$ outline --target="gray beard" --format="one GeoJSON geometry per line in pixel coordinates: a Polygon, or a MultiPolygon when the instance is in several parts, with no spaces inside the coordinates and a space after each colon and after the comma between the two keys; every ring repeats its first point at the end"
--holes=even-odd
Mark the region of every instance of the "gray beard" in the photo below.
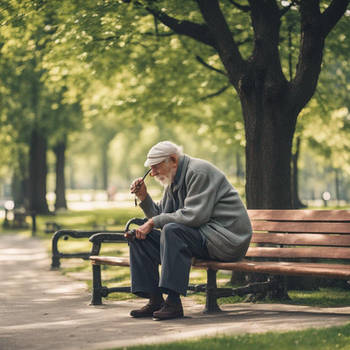
{"type": "Polygon", "coordinates": [[[162,186],[166,188],[166,187],[170,186],[173,181],[174,178],[176,173],[176,169],[172,169],[174,170],[170,170],[169,173],[161,178],[157,176],[155,176],[155,178],[162,186]]]}
{"type": "Polygon", "coordinates": [[[170,178],[168,177],[163,177],[162,179],[156,176],[155,178],[157,182],[161,184],[165,189],[167,187],[172,184],[170,183],[172,182],[170,178]]]}

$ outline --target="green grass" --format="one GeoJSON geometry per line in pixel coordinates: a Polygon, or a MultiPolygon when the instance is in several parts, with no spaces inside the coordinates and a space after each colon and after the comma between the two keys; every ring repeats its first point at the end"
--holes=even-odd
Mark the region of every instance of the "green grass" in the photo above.
{"type": "MultiPolygon", "coordinates": [[[[37,225],[37,231],[36,235],[41,238],[51,239],[52,234],[48,234],[44,233],[46,222],[55,222],[60,225],[62,229],[71,229],[82,230],[87,229],[91,230],[103,228],[113,230],[123,229],[128,220],[133,217],[144,217],[144,215],[139,207],[131,208],[107,209],[100,209],[85,211],[69,211],[63,212],[53,215],[38,215],[36,219],[37,225]]],[[[31,235],[31,220],[28,216],[27,220],[28,228],[24,229],[7,229],[1,228],[1,233],[20,233],[28,235],[31,235]]]]}
{"type": "Polygon", "coordinates": [[[319,290],[311,291],[304,291],[300,290],[290,291],[289,294],[292,300],[286,303],[296,305],[304,305],[320,307],[333,307],[350,306],[350,289],[344,290],[345,289],[327,287],[329,288],[320,288],[319,290]]]}
{"type": "MultiPolygon", "coordinates": [[[[302,305],[318,307],[324,308],[329,307],[335,307],[350,306],[350,289],[346,290],[339,288],[329,287],[325,287],[314,291],[293,290],[289,290],[288,293],[291,299],[292,300],[284,300],[282,303],[292,305],[302,305]]],[[[241,303],[245,301],[245,297],[234,296],[234,297],[221,298],[217,301],[219,305],[226,304],[230,304],[241,303]]],[[[198,293],[193,296],[196,302],[203,304],[205,303],[205,293],[198,293]]],[[[266,299],[256,302],[258,303],[280,303],[282,302],[278,300],[272,300],[266,299]]]]}
{"type": "Polygon", "coordinates": [[[269,332],[261,334],[249,334],[234,336],[221,336],[206,338],[206,337],[189,341],[181,341],[172,343],[155,345],[156,344],[130,347],[126,349],[139,350],[144,350],[148,349],[157,350],[174,350],[178,349],[185,350],[229,350],[233,349],[240,350],[314,350],[350,350],[350,324],[347,325],[320,329],[310,329],[302,331],[280,332],[269,332]]]}

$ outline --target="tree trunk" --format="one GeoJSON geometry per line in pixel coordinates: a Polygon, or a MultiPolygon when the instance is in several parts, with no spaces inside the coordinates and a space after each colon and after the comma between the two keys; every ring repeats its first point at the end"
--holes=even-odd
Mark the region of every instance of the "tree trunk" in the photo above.
{"type": "Polygon", "coordinates": [[[68,166],[69,176],[69,188],[72,189],[76,189],[75,172],[74,161],[75,160],[71,159],[68,166]]]}
{"type": "Polygon", "coordinates": [[[19,170],[15,170],[12,177],[11,185],[11,189],[12,197],[14,202],[15,208],[24,207],[25,207],[26,200],[25,193],[25,180],[18,171],[19,170]]]}
{"type": "Polygon", "coordinates": [[[335,169],[335,195],[338,207],[340,204],[340,199],[341,201],[340,192],[340,182],[339,169],[335,169]]]}
{"type": "Polygon", "coordinates": [[[65,156],[66,142],[65,140],[58,143],[53,149],[56,157],[56,187],[55,192],[56,196],[55,205],[55,210],[62,209],[67,209],[67,206],[65,194],[65,178],[64,174],[65,166],[65,156]]]}
{"type": "Polygon", "coordinates": [[[91,183],[92,189],[97,190],[99,189],[98,179],[98,175],[96,174],[97,170],[95,170],[95,174],[94,172],[92,179],[92,185],[91,183]]]}
{"type": "Polygon", "coordinates": [[[242,163],[241,154],[238,150],[236,153],[236,177],[239,179],[244,179],[244,169],[242,163]]]}
{"type": "Polygon", "coordinates": [[[292,189],[292,208],[295,209],[305,208],[306,207],[301,201],[299,197],[298,172],[298,163],[300,152],[300,142],[301,144],[300,136],[298,136],[296,140],[296,149],[294,154],[292,154],[292,185],[291,183],[292,189]]]}
{"type": "Polygon", "coordinates": [[[109,183],[108,174],[109,163],[108,160],[108,148],[109,142],[106,144],[105,142],[102,146],[101,151],[101,161],[102,181],[102,189],[106,191],[108,190],[108,181],[109,183]]]}
{"type": "MultiPolygon", "coordinates": [[[[248,79],[242,87],[241,93],[242,109],[245,121],[246,141],[246,192],[247,208],[252,209],[290,209],[292,205],[291,182],[291,160],[293,135],[295,130],[297,115],[287,102],[288,91],[282,80],[278,83],[267,80],[263,85],[259,84],[259,78],[254,78],[258,80],[258,84],[254,83],[248,79]]],[[[267,298],[284,300],[289,298],[287,291],[285,279],[281,279],[278,289],[252,296],[246,300],[251,301],[263,300],[267,298]]],[[[248,279],[254,282],[259,282],[266,279],[265,275],[248,274],[248,279]]]]}
{"type": "Polygon", "coordinates": [[[19,148],[17,156],[17,166],[15,166],[14,171],[12,177],[11,187],[11,191],[14,203],[16,208],[21,207],[28,209],[28,168],[27,166],[28,162],[28,158],[27,153],[20,149],[19,148]]]}
{"type": "Polygon", "coordinates": [[[46,196],[47,163],[46,155],[47,147],[47,143],[46,139],[38,130],[34,129],[31,135],[30,145],[29,174],[30,209],[38,214],[48,214],[49,212],[46,196]]]}
{"type": "Polygon", "coordinates": [[[263,100],[258,103],[251,98],[246,98],[247,103],[242,103],[243,111],[246,123],[246,185],[247,207],[250,209],[291,209],[291,176],[290,167],[293,135],[295,128],[297,115],[291,114],[285,106],[285,103],[282,98],[281,101],[274,100],[267,109],[262,107],[268,105],[269,101],[263,100]]]}

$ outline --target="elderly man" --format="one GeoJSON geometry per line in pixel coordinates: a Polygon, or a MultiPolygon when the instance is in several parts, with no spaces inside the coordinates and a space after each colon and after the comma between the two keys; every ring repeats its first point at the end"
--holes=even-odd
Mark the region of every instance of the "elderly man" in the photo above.
{"type": "Polygon", "coordinates": [[[183,310],[180,295],[186,295],[189,279],[192,257],[225,261],[235,261],[243,258],[248,248],[252,232],[250,221],[246,209],[237,192],[222,172],[207,161],[183,155],[180,147],[169,141],[163,141],[153,146],[148,153],[145,165],[151,167],[151,176],[155,177],[165,188],[162,200],[157,204],[151,199],[144,182],[141,178],[134,180],[130,189],[141,201],[140,206],[149,220],[136,229],[136,239],[130,243],[130,258],[132,293],[150,299],[144,307],[130,312],[131,317],[151,317],[155,320],[160,320],[183,317],[183,310]],[[164,302],[163,293],[168,295],[164,302]],[[161,265],[161,273],[159,277],[159,265],[161,265]]]}

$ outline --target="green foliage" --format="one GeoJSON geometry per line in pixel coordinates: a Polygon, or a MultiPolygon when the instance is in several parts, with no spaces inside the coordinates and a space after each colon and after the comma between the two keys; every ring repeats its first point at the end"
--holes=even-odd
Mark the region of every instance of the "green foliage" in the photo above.
{"type": "Polygon", "coordinates": [[[303,145],[317,160],[323,167],[330,166],[340,170],[346,174],[350,171],[348,158],[350,149],[349,139],[350,121],[350,65],[347,59],[350,51],[348,35],[350,28],[350,17],[349,10],[327,38],[324,55],[324,62],[315,96],[301,114],[299,121],[299,128],[303,141],[303,145]]]}
{"type": "MultiPolygon", "coordinates": [[[[196,123],[200,120],[206,124],[210,123],[212,131],[217,121],[211,101],[206,102],[201,99],[228,85],[226,77],[201,66],[196,59],[197,56],[222,70],[218,55],[212,50],[196,43],[189,39],[176,37],[162,24],[155,22],[154,18],[138,6],[128,5],[117,2],[113,4],[106,2],[99,4],[90,1],[83,6],[69,2],[64,2],[59,11],[62,21],[54,35],[50,52],[46,57],[45,65],[52,80],[58,82],[67,76],[69,88],[66,97],[74,100],[79,95],[83,96],[84,116],[99,122],[91,124],[89,120],[90,126],[100,124],[107,117],[115,121],[131,124],[140,123],[140,120],[158,122],[162,119],[196,123]],[[202,120],[204,115],[208,115],[208,122],[202,120]],[[67,18],[67,11],[72,15],[67,18]]],[[[222,121],[227,114],[229,121],[221,123],[220,127],[229,133],[232,129],[228,130],[224,126],[232,125],[231,121],[241,117],[235,114],[231,103],[227,103],[227,98],[232,94],[225,94],[218,105],[218,113],[222,121]]],[[[169,8],[181,16],[189,15],[194,19],[199,19],[200,15],[193,3],[184,2],[184,7],[172,3],[169,8]]]]}
{"type": "MultiPolygon", "coordinates": [[[[178,19],[204,23],[196,2],[183,0],[141,1],[84,1],[56,0],[35,2],[27,0],[2,1],[0,16],[0,146],[5,150],[0,156],[0,174],[7,174],[10,168],[19,168],[18,161],[26,151],[31,129],[38,127],[47,135],[52,145],[69,135],[70,147],[68,151],[71,160],[85,156],[96,169],[100,168],[101,150],[109,148],[110,159],[118,158],[111,167],[118,181],[124,185],[136,174],[143,173],[142,163],[146,150],[156,141],[167,138],[183,143],[188,153],[212,159],[231,176],[235,175],[236,155],[242,156],[245,143],[245,134],[239,99],[227,78],[218,53],[211,47],[184,36],[177,35],[153,16],[148,9],[160,10],[178,19]],[[150,129],[154,130],[146,140],[150,129]],[[115,144],[120,148],[115,152],[115,144]]],[[[297,132],[302,135],[304,152],[316,151],[320,164],[329,164],[348,173],[349,88],[348,37],[350,15],[345,15],[327,39],[324,63],[316,96],[299,119],[297,132]],[[321,133],[312,132],[316,124],[321,133]]],[[[280,44],[279,49],[284,74],[289,79],[294,75],[299,54],[300,30],[298,6],[294,5],[281,18],[280,44]]],[[[220,6],[243,57],[247,59],[252,55],[254,34],[248,12],[241,11],[229,1],[221,1],[220,6]]],[[[283,9],[290,5],[291,1],[277,1],[279,8],[283,9]]],[[[323,10],[328,5],[328,1],[321,1],[323,10]]]]}
{"type": "MultiPolygon", "coordinates": [[[[199,23],[204,23],[197,6],[194,2],[168,0],[155,2],[99,2],[89,1],[84,3],[65,1],[60,3],[57,12],[61,22],[58,26],[51,44],[51,51],[46,57],[46,67],[52,80],[60,84],[63,77],[69,81],[66,97],[75,100],[78,95],[83,95],[83,109],[88,128],[101,135],[106,130],[117,133],[123,132],[128,126],[147,122],[158,123],[162,120],[179,122],[187,129],[189,124],[200,125],[197,131],[202,135],[213,135],[219,144],[222,139],[224,148],[232,147],[238,143],[244,146],[244,134],[238,99],[230,88],[220,95],[209,99],[205,98],[230,84],[224,74],[219,74],[199,63],[197,58],[218,70],[224,71],[217,53],[212,49],[186,37],[177,36],[144,9],[148,6],[163,11],[181,20],[189,20],[199,23]]],[[[283,69],[287,77],[293,76],[298,57],[300,22],[299,14],[295,5],[281,17],[280,50],[283,69]]],[[[249,13],[243,12],[228,2],[221,2],[221,7],[230,28],[240,46],[241,54],[247,59],[251,53],[253,45],[253,30],[248,20],[249,13]]],[[[325,62],[332,61],[332,57],[341,53],[345,58],[348,51],[346,35],[349,23],[347,15],[338,25],[327,42],[327,56],[325,62]]],[[[283,2],[280,8],[289,6],[289,2],[283,2]]],[[[339,108],[339,101],[335,107],[329,109],[339,108]]],[[[326,9],[326,1],[321,6],[326,9]]]]}
{"type": "Polygon", "coordinates": [[[2,155],[14,169],[21,167],[18,163],[23,162],[22,155],[28,152],[28,145],[31,133],[34,129],[45,135],[54,144],[66,136],[67,132],[78,128],[81,114],[78,104],[72,105],[63,100],[66,89],[64,85],[58,86],[49,82],[47,78],[47,73],[43,64],[45,55],[50,52],[49,44],[55,31],[57,20],[55,12],[56,7],[54,2],[49,6],[44,2],[20,1],[4,1],[4,7],[0,29],[0,97],[2,102],[0,113],[1,136],[5,134],[5,138],[10,145],[11,155],[2,155]]]}

